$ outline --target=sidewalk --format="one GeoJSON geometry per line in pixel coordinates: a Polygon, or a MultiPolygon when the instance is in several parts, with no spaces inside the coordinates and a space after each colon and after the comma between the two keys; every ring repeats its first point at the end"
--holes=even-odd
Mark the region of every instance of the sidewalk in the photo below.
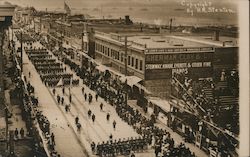
{"type": "MultiPolygon", "coordinates": [[[[33,156],[33,150],[32,152],[33,145],[32,140],[31,138],[26,136],[27,134],[26,124],[24,120],[22,120],[21,110],[20,108],[21,102],[22,100],[15,96],[11,94],[13,89],[15,89],[15,83],[12,82],[11,78],[12,73],[10,73],[7,76],[5,72],[3,76],[4,78],[5,88],[6,88],[3,94],[5,99],[5,104],[8,108],[12,117],[8,118],[7,122],[6,121],[5,117],[1,118],[0,121],[0,127],[1,129],[3,124],[4,126],[4,141],[6,140],[6,135],[5,128],[6,130],[6,125],[8,122],[8,131],[13,131],[17,128],[19,133],[17,139],[15,139],[14,144],[14,151],[17,156],[22,157],[29,157],[33,156]],[[22,128],[24,129],[24,137],[21,137],[20,132],[21,127],[22,128]]],[[[6,41],[5,40],[3,49],[5,56],[5,61],[4,69],[6,70],[9,68],[13,67],[13,63],[11,59],[11,55],[12,55],[10,50],[8,47],[8,41],[6,41]]],[[[6,142],[1,142],[0,143],[0,156],[2,155],[4,156],[8,154],[6,146],[6,142]]]]}
{"type": "MultiPolygon", "coordinates": [[[[27,131],[25,121],[22,120],[21,110],[19,105],[20,105],[21,102],[15,99],[15,98],[10,99],[10,90],[6,90],[5,92],[6,104],[6,106],[7,104],[10,110],[12,115],[11,118],[8,118],[8,128],[9,126],[8,130],[10,131],[14,131],[17,128],[19,132],[22,127],[24,130],[24,138],[27,138],[27,131]]],[[[19,133],[18,136],[20,140],[21,138],[20,134],[19,133]]]]}
{"type": "MultiPolygon", "coordinates": [[[[9,114],[13,115],[9,118],[8,119],[8,129],[9,131],[13,131],[17,128],[20,134],[20,129],[23,128],[24,130],[24,138],[27,138],[26,133],[27,135],[27,131],[25,121],[22,120],[22,118],[20,106],[22,102],[20,101],[23,101],[18,98],[12,96],[11,93],[15,88],[15,86],[14,82],[12,82],[11,78],[6,75],[3,76],[5,76],[4,81],[5,79],[5,87],[7,88],[4,92],[5,99],[5,103],[11,113],[9,114]]],[[[12,61],[10,59],[11,55],[11,51],[8,47],[8,43],[9,42],[5,41],[4,47],[6,59],[5,69],[11,68],[13,65],[12,61]]],[[[22,138],[19,133],[18,135],[18,139],[20,139],[22,138]]]]}

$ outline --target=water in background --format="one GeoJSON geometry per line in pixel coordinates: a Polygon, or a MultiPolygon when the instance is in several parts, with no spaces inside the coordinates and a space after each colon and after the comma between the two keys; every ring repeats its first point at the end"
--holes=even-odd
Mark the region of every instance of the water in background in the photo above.
{"type": "Polygon", "coordinates": [[[103,18],[120,18],[120,17],[124,18],[125,15],[130,15],[130,18],[135,22],[140,22],[153,24],[164,25],[168,25],[171,17],[173,20],[173,25],[191,25],[195,26],[206,25],[237,25],[238,21],[238,15],[235,13],[198,13],[192,16],[184,10],[180,9],[163,9],[160,7],[149,7],[145,8],[145,7],[138,8],[138,7],[134,8],[130,7],[102,7],[98,8],[88,8],[76,9],[72,9],[72,13],[74,14],[80,13],[87,14],[92,17],[103,18]]]}

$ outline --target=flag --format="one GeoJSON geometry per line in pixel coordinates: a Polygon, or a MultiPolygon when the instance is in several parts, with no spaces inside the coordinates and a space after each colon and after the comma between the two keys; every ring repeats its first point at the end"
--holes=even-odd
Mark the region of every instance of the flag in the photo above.
{"type": "Polygon", "coordinates": [[[64,9],[69,16],[71,13],[71,9],[70,8],[66,3],[65,1],[64,4],[64,9]]]}

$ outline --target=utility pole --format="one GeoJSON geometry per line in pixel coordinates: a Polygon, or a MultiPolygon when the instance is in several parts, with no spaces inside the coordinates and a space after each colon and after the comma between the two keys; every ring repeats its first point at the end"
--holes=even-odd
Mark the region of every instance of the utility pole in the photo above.
{"type": "MultiPolygon", "coordinates": [[[[125,78],[127,75],[127,36],[125,36],[125,78]]],[[[128,105],[128,96],[127,83],[127,79],[126,77],[125,84],[125,104],[128,105]]]]}
{"type": "Polygon", "coordinates": [[[16,156],[14,150],[14,131],[12,131],[14,130],[10,131],[9,140],[10,143],[8,144],[10,145],[9,150],[9,156],[12,157],[16,156]]]}
{"type": "Polygon", "coordinates": [[[13,25],[12,23],[12,39],[11,37],[12,41],[12,45],[14,41],[13,42],[13,37],[14,33],[13,30],[14,32],[13,25]]]}
{"type": "MultiPolygon", "coordinates": [[[[6,127],[6,134],[5,132],[6,136],[6,142],[7,140],[6,145],[6,150],[8,150],[9,146],[9,141],[8,143],[9,139],[8,140],[9,133],[8,135],[9,131],[8,120],[8,113],[9,115],[8,110],[6,104],[5,105],[5,113],[6,127]]],[[[4,101],[3,99],[3,103],[6,103],[4,101]]]]}
{"type": "Polygon", "coordinates": [[[81,44],[82,52],[84,52],[84,44],[83,40],[84,32],[82,32],[81,35],[81,44]]]}
{"type": "Polygon", "coordinates": [[[35,18],[33,17],[34,29],[34,33],[35,31],[35,18]]]}
{"type": "Polygon", "coordinates": [[[41,15],[40,17],[40,34],[41,32],[41,15]]]}
{"type": "Polygon", "coordinates": [[[23,71],[23,35],[21,30],[21,60],[20,64],[21,68],[21,74],[23,71]]]}
{"type": "Polygon", "coordinates": [[[125,36],[125,76],[127,76],[127,36],[125,36]]]}

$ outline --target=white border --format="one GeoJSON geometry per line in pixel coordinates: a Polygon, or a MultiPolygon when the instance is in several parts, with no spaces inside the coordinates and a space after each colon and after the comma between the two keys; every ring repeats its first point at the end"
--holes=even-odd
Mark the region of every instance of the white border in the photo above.
{"type": "Polygon", "coordinates": [[[239,156],[242,157],[246,157],[250,156],[250,152],[249,151],[250,147],[249,142],[250,141],[249,136],[250,132],[249,131],[249,119],[250,121],[249,113],[250,109],[249,98],[249,1],[247,0],[240,0],[239,3],[239,26],[240,36],[239,40],[240,44],[239,49],[239,62],[240,86],[240,100],[239,104],[240,112],[240,149],[239,156]]]}

